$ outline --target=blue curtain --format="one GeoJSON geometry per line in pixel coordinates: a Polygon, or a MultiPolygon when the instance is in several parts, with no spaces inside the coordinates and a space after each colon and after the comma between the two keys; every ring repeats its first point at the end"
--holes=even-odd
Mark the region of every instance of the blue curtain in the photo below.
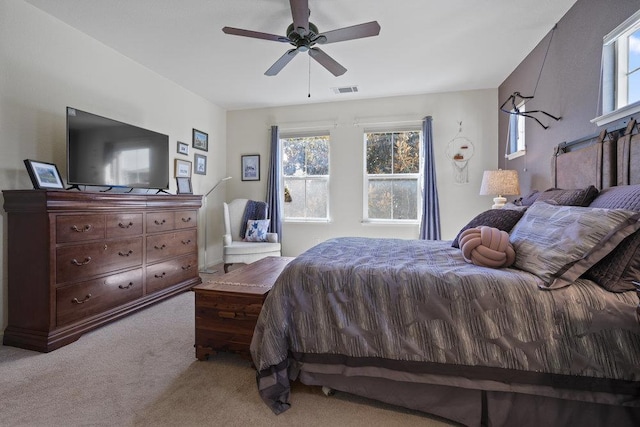
{"type": "Polygon", "coordinates": [[[424,144],[423,204],[422,209],[422,219],[420,227],[420,239],[431,240],[440,240],[440,218],[435,166],[435,161],[433,151],[432,116],[428,116],[423,119],[422,129],[424,144]]]}
{"type": "Polygon", "coordinates": [[[282,207],[280,203],[281,186],[280,185],[280,169],[281,165],[279,143],[279,133],[278,126],[271,126],[271,140],[269,166],[269,170],[267,182],[267,190],[266,201],[268,204],[268,216],[270,219],[270,232],[278,233],[278,240],[282,243],[282,207]]]}
{"type": "Polygon", "coordinates": [[[509,140],[507,143],[509,148],[507,154],[517,153],[518,149],[517,150],[518,142],[518,115],[514,114],[510,114],[509,121],[509,140]]]}

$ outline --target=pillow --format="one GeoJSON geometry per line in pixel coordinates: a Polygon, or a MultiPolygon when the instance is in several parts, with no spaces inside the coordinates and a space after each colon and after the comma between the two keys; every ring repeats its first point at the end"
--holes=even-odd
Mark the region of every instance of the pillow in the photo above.
{"type": "Polygon", "coordinates": [[[460,248],[459,243],[460,234],[468,229],[480,226],[486,226],[496,228],[503,231],[509,232],[523,215],[524,211],[505,209],[491,209],[479,214],[466,225],[462,228],[452,243],[452,247],[460,248]]]}
{"type": "Polygon", "coordinates": [[[269,227],[270,223],[270,219],[265,219],[263,220],[248,220],[246,232],[244,240],[248,242],[267,242],[267,234],[269,227]]]}
{"type": "MultiPolygon", "coordinates": [[[[640,230],[628,237],[609,254],[585,273],[584,277],[593,281],[609,291],[616,292],[635,290],[632,281],[640,279],[640,230]]],[[[603,189],[590,205],[589,207],[626,209],[640,212],[640,185],[625,185],[603,189]]]]}
{"type": "Polygon", "coordinates": [[[520,205],[523,206],[530,206],[534,203],[541,193],[537,190],[533,190],[529,195],[525,196],[520,199],[520,205]]]}
{"type": "Polygon", "coordinates": [[[514,267],[537,275],[544,283],[544,287],[552,289],[570,285],[582,274],[612,251],[622,240],[640,228],[640,212],[624,210],[569,206],[559,206],[537,201],[524,214],[522,218],[513,228],[510,239],[516,253],[514,267]]]}
{"type": "Polygon", "coordinates": [[[482,226],[468,229],[461,233],[460,240],[460,247],[465,261],[475,265],[493,268],[499,268],[511,266],[515,259],[515,253],[511,243],[509,241],[509,236],[507,232],[491,227],[482,226]]]}
{"type": "Polygon", "coordinates": [[[535,200],[536,201],[554,201],[557,205],[574,206],[588,206],[598,194],[598,190],[592,185],[584,189],[575,189],[571,190],[555,189],[555,188],[547,190],[539,194],[535,200]]]}

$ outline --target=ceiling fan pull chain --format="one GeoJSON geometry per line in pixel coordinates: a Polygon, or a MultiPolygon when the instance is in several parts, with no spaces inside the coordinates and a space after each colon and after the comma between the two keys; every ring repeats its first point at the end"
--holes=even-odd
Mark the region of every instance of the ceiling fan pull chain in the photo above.
{"type": "Polygon", "coordinates": [[[308,59],[308,98],[310,98],[311,97],[310,90],[311,69],[311,58],[309,54],[308,59]]]}

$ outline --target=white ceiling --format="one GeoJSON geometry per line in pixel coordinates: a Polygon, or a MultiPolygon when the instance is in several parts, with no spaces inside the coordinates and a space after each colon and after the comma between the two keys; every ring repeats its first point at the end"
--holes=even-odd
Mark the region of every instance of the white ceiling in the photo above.
{"type": "Polygon", "coordinates": [[[322,32],[375,20],[380,23],[380,36],[325,45],[322,49],[349,70],[343,76],[335,77],[306,55],[299,55],[276,76],[268,77],[263,74],[290,46],[284,43],[227,35],[221,31],[223,25],[280,35],[292,21],[288,0],[25,0],[30,3],[183,87],[228,110],[451,91],[497,88],[577,0],[309,0],[311,20],[322,32]],[[335,94],[330,88],[357,85],[358,94],[335,94]]]}

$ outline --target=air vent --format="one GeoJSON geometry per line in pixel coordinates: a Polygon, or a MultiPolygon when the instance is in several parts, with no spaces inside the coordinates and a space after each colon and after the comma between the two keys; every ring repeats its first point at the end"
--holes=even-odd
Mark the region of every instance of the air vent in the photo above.
{"type": "Polygon", "coordinates": [[[341,94],[354,93],[358,92],[358,87],[356,86],[346,86],[342,87],[333,87],[332,90],[333,90],[335,94],[341,94]]]}

